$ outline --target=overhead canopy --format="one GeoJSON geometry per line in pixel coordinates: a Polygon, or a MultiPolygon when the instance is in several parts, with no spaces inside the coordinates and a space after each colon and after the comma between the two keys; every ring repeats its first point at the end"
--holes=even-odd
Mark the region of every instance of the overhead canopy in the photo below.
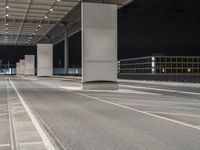
{"type": "MultiPolygon", "coordinates": [[[[78,6],[81,0],[0,0],[0,45],[34,45],[41,41],[50,41],[52,37],[56,38],[58,32],[63,33],[63,29],[60,25],[62,22],[65,23],[71,11],[78,6]]],[[[121,6],[133,0],[86,0],[89,2],[108,3],[112,3],[117,4],[121,6]]],[[[72,21],[71,27],[76,24],[72,21]]],[[[77,31],[77,28],[73,31],[77,31]]]]}

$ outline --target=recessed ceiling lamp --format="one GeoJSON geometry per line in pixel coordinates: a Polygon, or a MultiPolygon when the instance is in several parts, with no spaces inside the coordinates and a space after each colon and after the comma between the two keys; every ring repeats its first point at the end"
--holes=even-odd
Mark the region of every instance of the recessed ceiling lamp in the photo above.
{"type": "Polygon", "coordinates": [[[43,18],[47,19],[49,17],[46,16],[43,18]]]}
{"type": "Polygon", "coordinates": [[[36,33],[38,30],[39,29],[35,29],[36,33]]]}
{"type": "Polygon", "coordinates": [[[9,9],[11,7],[7,6],[6,5],[6,9],[9,9]]]}
{"type": "Polygon", "coordinates": [[[10,15],[7,14],[4,16],[8,17],[10,15]]]}
{"type": "Polygon", "coordinates": [[[51,7],[50,11],[52,12],[53,10],[51,7]]]}
{"type": "Polygon", "coordinates": [[[43,26],[39,24],[38,27],[39,27],[43,26]]]}
{"type": "Polygon", "coordinates": [[[58,2],[62,0],[56,0],[58,2]]]}
{"type": "Polygon", "coordinates": [[[7,26],[8,26],[8,23],[4,24],[7,26]]]}

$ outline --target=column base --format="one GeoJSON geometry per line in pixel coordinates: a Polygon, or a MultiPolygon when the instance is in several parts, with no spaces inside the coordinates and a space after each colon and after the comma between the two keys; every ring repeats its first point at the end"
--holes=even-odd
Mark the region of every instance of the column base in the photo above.
{"type": "Polygon", "coordinates": [[[85,90],[118,90],[119,88],[119,84],[116,82],[102,81],[95,81],[91,82],[86,82],[82,83],[82,89],[85,90]]]}

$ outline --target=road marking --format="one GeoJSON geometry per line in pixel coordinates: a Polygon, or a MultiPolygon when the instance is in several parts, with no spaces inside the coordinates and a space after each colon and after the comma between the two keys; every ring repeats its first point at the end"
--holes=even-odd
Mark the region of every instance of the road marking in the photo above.
{"type": "Polygon", "coordinates": [[[25,108],[24,110],[20,110],[20,111],[13,112],[14,114],[26,112],[25,108]]]}
{"type": "Polygon", "coordinates": [[[39,144],[43,144],[45,143],[41,142],[37,141],[39,142],[33,142],[21,143],[18,144],[22,145],[34,145],[39,144]]]}
{"type": "Polygon", "coordinates": [[[176,93],[187,94],[198,95],[199,97],[200,93],[193,92],[183,91],[176,90],[162,89],[148,87],[140,86],[134,86],[124,85],[120,85],[118,86],[131,88],[144,89],[157,91],[172,92],[176,93]]]}
{"type": "Polygon", "coordinates": [[[32,113],[31,110],[25,102],[21,95],[20,95],[18,91],[11,80],[9,78],[9,80],[11,84],[18,96],[20,100],[28,114],[31,119],[33,124],[37,130],[43,141],[43,142],[48,150],[55,150],[54,146],[52,144],[45,133],[41,127],[39,123],[32,113]]]}
{"type": "Polygon", "coordinates": [[[0,147],[6,147],[10,146],[10,144],[0,144],[0,147]]]}
{"type": "Polygon", "coordinates": [[[1,113],[0,116],[8,115],[8,113],[1,113]]]}
{"type": "Polygon", "coordinates": [[[167,106],[157,105],[143,104],[128,103],[120,102],[119,102],[119,104],[125,105],[136,106],[140,106],[151,107],[155,107],[159,108],[157,107],[162,108],[160,107],[165,108],[169,108],[180,109],[193,110],[199,110],[199,108],[195,108],[185,107],[178,107],[174,106],[176,107],[171,106],[167,106]]]}
{"type": "MultiPolygon", "coordinates": [[[[131,102],[145,102],[160,103],[167,103],[171,104],[169,103],[173,104],[177,104],[190,105],[200,105],[200,101],[197,102],[199,103],[197,103],[193,102],[195,103],[183,102],[169,101],[165,100],[167,101],[161,100],[163,101],[159,100],[146,100],[142,99],[144,100],[130,98],[126,98],[120,97],[122,98],[117,97],[119,98],[115,97],[104,97],[96,95],[99,97],[99,98],[109,100],[109,99],[112,100],[126,100],[124,101],[129,100],[131,102]]],[[[94,94],[93,96],[95,96],[94,94]]]]}
{"type": "MultiPolygon", "coordinates": [[[[157,118],[172,122],[177,124],[185,126],[196,129],[200,130],[200,127],[198,126],[197,126],[190,124],[179,121],[173,119],[169,119],[169,118],[153,114],[152,114],[148,112],[137,109],[135,109],[130,107],[115,103],[109,101],[94,97],[81,93],[76,92],[68,90],[68,92],[69,92],[82,96],[87,97],[91,99],[99,101],[110,104],[116,106],[130,110],[140,113],[151,116],[157,118]]],[[[55,88],[57,87],[49,86],[55,88]]]]}
{"type": "Polygon", "coordinates": [[[175,113],[165,112],[161,112],[157,111],[159,112],[155,111],[146,111],[149,113],[154,113],[168,115],[172,115],[183,116],[196,117],[200,117],[200,113],[199,115],[188,114],[180,113],[175,113]]]}
{"type": "Polygon", "coordinates": [[[63,88],[67,90],[74,91],[89,92],[96,92],[103,93],[101,92],[108,93],[123,93],[138,94],[153,95],[163,95],[161,94],[149,92],[147,92],[132,90],[126,90],[122,89],[116,90],[82,90],[81,87],[74,87],[64,86],[60,86],[58,87],[63,88]]]}

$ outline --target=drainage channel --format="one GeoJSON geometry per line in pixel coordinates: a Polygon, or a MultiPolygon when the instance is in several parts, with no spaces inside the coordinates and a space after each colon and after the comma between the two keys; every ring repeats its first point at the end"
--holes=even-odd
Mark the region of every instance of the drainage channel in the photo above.
{"type": "Polygon", "coordinates": [[[8,79],[6,79],[6,91],[7,97],[8,115],[9,119],[10,137],[10,149],[13,150],[48,150],[48,148],[47,146],[42,139],[25,108],[15,90],[8,79]]]}

